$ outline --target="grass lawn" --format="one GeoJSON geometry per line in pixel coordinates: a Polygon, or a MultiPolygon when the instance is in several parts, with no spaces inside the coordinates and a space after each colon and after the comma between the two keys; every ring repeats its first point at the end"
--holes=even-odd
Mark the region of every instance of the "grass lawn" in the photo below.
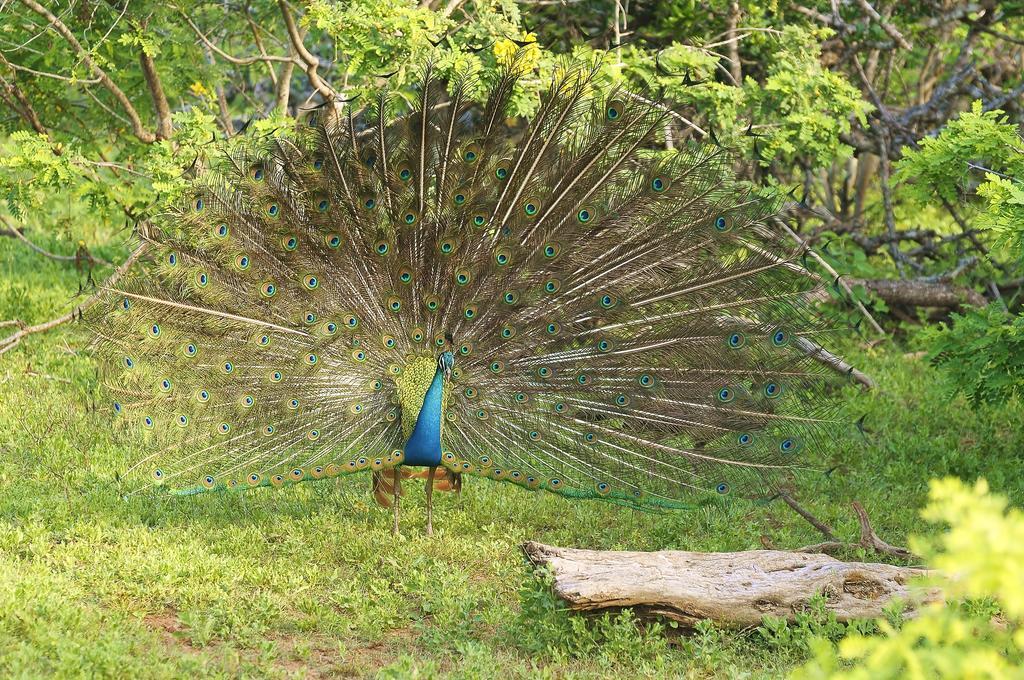
{"type": "MultiPolygon", "coordinates": [[[[145,495],[122,501],[114,475],[142,450],[139,442],[115,439],[83,330],[71,326],[32,338],[0,359],[0,676],[177,677],[330,677],[334,676],[453,677],[777,677],[804,661],[808,636],[806,628],[728,632],[708,626],[687,635],[666,626],[638,627],[625,615],[591,622],[566,614],[527,567],[518,545],[528,539],[569,546],[615,549],[743,550],[762,547],[762,536],[781,549],[820,541],[815,530],[780,501],[761,506],[740,502],[715,510],[652,516],[594,502],[580,503],[469,478],[463,495],[435,494],[435,537],[423,537],[423,500],[418,483],[403,501],[403,535],[392,537],[389,512],[374,506],[366,476],[243,493],[173,499],[145,495]]],[[[858,528],[849,502],[860,500],[883,538],[898,545],[923,526],[917,516],[931,478],[952,474],[969,480],[981,476],[1018,506],[1024,498],[1019,463],[1024,444],[1024,407],[975,408],[948,395],[935,369],[893,342],[868,351],[851,340],[837,349],[880,383],[872,393],[846,388],[848,426],[840,426],[826,449],[808,452],[793,495],[846,539],[855,540],[858,528]],[[865,437],[851,423],[865,414],[865,437]]],[[[15,239],[0,238],[0,318],[38,322],[69,309],[80,280],[73,266],[39,257],[15,239]]],[[[99,254],[116,262],[125,252],[113,239],[99,254]]],[[[44,247],[71,253],[69,243],[41,241],[44,247]]],[[[880,559],[851,551],[845,558],[880,559]]]]}

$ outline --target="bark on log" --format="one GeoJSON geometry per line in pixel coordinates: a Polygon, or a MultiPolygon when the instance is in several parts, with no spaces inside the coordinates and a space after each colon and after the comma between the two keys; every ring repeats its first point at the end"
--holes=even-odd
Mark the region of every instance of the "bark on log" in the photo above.
{"type": "Polygon", "coordinates": [[[727,553],[597,551],[556,547],[530,541],[522,546],[532,564],[549,567],[554,577],[554,592],[575,611],[586,612],[630,608],[640,617],[662,616],[691,627],[701,620],[711,620],[720,626],[738,628],[760,625],[765,614],[792,620],[816,593],[825,595],[826,606],[840,621],[883,616],[883,608],[897,597],[907,602],[905,612],[910,615],[922,604],[942,599],[939,589],[908,587],[908,580],[930,573],[925,569],[895,566],[886,564],[842,562],[826,555],[772,550],[761,550],[727,553]]]}
{"type": "Polygon", "coordinates": [[[984,296],[969,288],[951,285],[946,283],[936,283],[912,280],[882,279],[867,280],[853,279],[847,282],[853,286],[861,285],[881,298],[888,304],[902,304],[925,307],[954,308],[967,305],[984,306],[987,302],[984,296]]]}

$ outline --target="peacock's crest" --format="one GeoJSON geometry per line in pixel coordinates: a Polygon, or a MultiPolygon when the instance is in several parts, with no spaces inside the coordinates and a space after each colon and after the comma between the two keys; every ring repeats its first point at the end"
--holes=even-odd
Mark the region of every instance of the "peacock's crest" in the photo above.
{"type": "Polygon", "coordinates": [[[775,207],[733,181],[733,155],[716,145],[694,146],[664,154],[652,144],[664,125],[664,109],[625,90],[601,87],[594,68],[577,64],[559,72],[526,125],[508,125],[505,113],[517,79],[512,71],[493,84],[485,106],[474,106],[467,81],[438,82],[428,69],[405,114],[386,92],[364,109],[350,108],[225,156],[195,180],[190,195],[150,236],[145,264],[108,296],[107,308],[92,320],[109,368],[106,378],[118,417],[153,441],[152,453],[134,465],[133,474],[177,489],[194,490],[275,485],[403,464],[417,423],[437,419],[439,464],[454,474],[471,474],[573,497],[602,498],[643,509],[680,507],[703,495],[760,495],[829,421],[832,378],[797,341],[822,330],[805,301],[809,280],[793,273],[796,254],[764,224],[775,207]],[[450,352],[454,364],[439,365],[441,353],[450,352]]]}

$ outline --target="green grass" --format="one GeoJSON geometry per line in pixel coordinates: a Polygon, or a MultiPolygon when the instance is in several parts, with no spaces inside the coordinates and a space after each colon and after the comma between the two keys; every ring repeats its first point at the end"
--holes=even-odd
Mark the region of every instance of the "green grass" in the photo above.
{"type": "MultiPolygon", "coordinates": [[[[814,529],[779,502],[654,516],[595,503],[578,503],[472,478],[462,496],[436,494],[435,538],[423,537],[423,497],[412,491],[403,503],[403,535],[390,535],[390,515],[372,503],[366,478],[358,477],[241,494],[217,494],[190,498],[118,497],[115,473],[139,451],[111,436],[111,415],[97,404],[96,370],[81,328],[70,327],[32,338],[0,360],[0,677],[78,676],[101,677],[259,676],[510,677],[777,677],[804,660],[809,633],[840,635],[842,630],[817,620],[787,630],[719,631],[708,625],[690,634],[659,625],[639,627],[627,616],[588,621],[565,613],[524,562],[518,546],[527,538],[567,546],[614,549],[744,550],[762,547],[762,537],[781,549],[820,541],[814,529]]],[[[923,528],[917,516],[931,477],[983,477],[1018,505],[1023,497],[1018,454],[1024,447],[1024,409],[1019,405],[972,409],[961,399],[949,399],[936,371],[893,344],[870,351],[848,342],[843,353],[881,383],[872,394],[846,389],[848,421],[865,414],[866,438],[852,426],[838,428],[826,449],[812,452],[794,482],[794,496],[845,538],[855,541],[858,529],[849,502],[862,501],[881,536],[898,545],[923,528]]],[[[0,241],[0,317],[38,322],[67,309],[80,280],[72,267],[36,256],[11,238],[0,241]]],[[[47,248],[69,251],[69,244],[43,242],[47,248]]],[[[114,260],[120,253],[114,245],[100,254],[114,260]]],[[[845,558],[879,559],[852,551],[845,558]]]]}

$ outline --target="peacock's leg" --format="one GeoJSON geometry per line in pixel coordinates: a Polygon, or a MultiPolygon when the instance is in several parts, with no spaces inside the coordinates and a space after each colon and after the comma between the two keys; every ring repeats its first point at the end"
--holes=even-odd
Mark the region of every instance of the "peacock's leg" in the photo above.
{"type": "Polygon", "coordinates": [[[427,536],[432,536],[432,495],[434,484],[434,480],[437,468],[435,467],[430,467],[429,470],[426,483],[426,532],[427,536]]]}
{"type": "Polygon", "coordinates": [[[395,467],[393,473],[394,473],[393,490],[393,535],[399,534],[399,512],[401,488],[401,480],[402,476],[400,467],[395,467]]]}

